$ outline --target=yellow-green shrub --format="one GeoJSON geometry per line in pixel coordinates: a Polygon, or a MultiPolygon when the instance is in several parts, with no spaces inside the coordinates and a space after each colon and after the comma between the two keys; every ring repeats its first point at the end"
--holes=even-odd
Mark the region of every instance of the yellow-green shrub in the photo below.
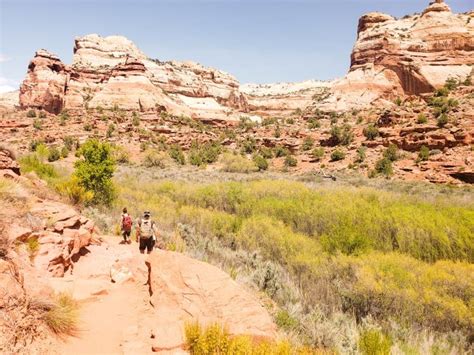
{"type": "Polygon", "coordinates": [[[58,334],[63,334],[72,335],[77,328],[78,316],[78,304],[70,295],[63,293],[56,296],[50,309],[44,314],[44,320],[47,326],[54,332],[58,334]]]}
{"type": "Polygon", "coordinates": [[[258,169],[254,162],[245,157],[241,155],[229,153],[224,153],[221,158],[222,168],[223,171],[227,172],[248,173],[257,171],[258,169]]]}

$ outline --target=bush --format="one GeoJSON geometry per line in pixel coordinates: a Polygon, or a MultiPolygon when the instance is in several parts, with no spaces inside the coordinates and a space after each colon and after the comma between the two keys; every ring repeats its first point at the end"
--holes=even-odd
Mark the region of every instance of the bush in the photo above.
{"type": "Polygon", "coordinates": [[[321,127],[319,120],[317,118],[313,117],[313,118],[308,119],[308,128],[311,129],[316,129],[321,127]]]}
{"type": "Polygon", "coordinates": [[[304,352],[296,348],[292,349],[292,346],[287,342],[275,342],[266,340],[262,340],[255,342],[251,337],[243,335],[231,336],[226,329],[217,324],[210,325],[203,329],[198,323],[187,323],[185,326],[186,350],[195,355],[228,354],[275,354],[286,355],[292,353],[304,352]]]}
{"type": "Polygon", "coordinates": [[[130,162],[130,155],[128,151],[125,147],[121,146],[113,146],[112,152],[113,154],[113,158],[117,163],[122,164],[126,164],[130,162]]]}
{"type": "Polygon", "coordinates": [[[269,165],[267,160],[263,156],[259,155],[255,155],[253,158],[253,160],[255,164],[259,171],[262,171],[267,170],[269,165]]]}
{"type": "Polygon", "coordinates": [[[397,106],[401,106],[403,102],[401,98],[399,97],[397,97],[394,102],[397,106]]]}
{"type": "Polygon", "coordinates": [[[40,144],[44,145],[44,141],[42,140],[37,140],[35,139],[31,141],[29,145],[29,149],[31,152],[35,152],[39,144],[40,146],[40,144]]]}
{"type": "Polygon", "coordinates": [[[83,127],[84,131],[90,132],[91,130],[92,132],[93,127],[91,123],[88,122],[84,124],[83,127]]]}
{"type": "Polygon", "coordinates": [[[177,163],[180,165],[185,165],[186,162],[184,153],[183,152],[180,146],[176,145],[174,145],[170,147],[169,152],[170,157],[177,163]]]}
{"type": "Polygon", "coordinates": [[[451,77],[446,80],[444,87],[445,88],[450,91],[451,91],[457,88],[459,84],[458,80],[455,78],[451,77]]]}
{"type": "Polygon", "coordinates": [[[21,157],[19,162],[20,164],[20,168],[23,173],[31,172],[35,172],[40,178],[57,178],[58,174],[52,165],[43,162],[39,159],[37,154],[32,154],[21,157]]]}
{"type": "Polygon", "coordinates": [[[49,162],[53,162],[59,160],[61,157],[61,152],[55,147],[53,147],[49,149],[48,160],[49,162]]]}
{"type": "Polygon", "coordinates": [[[31,109],[31,110],[28,111],[26,115],[26,117],[31,118],[36,118],[37,114],[36,116],[36,111],[31,109]]]}
{"type": "Polygon", "coordinates": [[[312,137],[309,136],[305,138],[303,142],[302,147],[301,147],[303,151],[307,151],[312,149],[314,145],[315,141],[312,137]]]}
{"type": "Polygon", "coordinates": [[[360,146],[357,150],[357,162],[360,163],[364,162],[366,158],[366,155],[367,147],[363,146],[360,146]]]}
{"type": "Polygon", "coordinates": [[[428,147],[426,146],[422,146],[419,153],[418,158],[419,161],[426,161],[428,160],[430,155],[430,151],[428,147]]]}
{"type": "Polygon", "coordinates": [[[42,123],[40,119],[34,119],[33,123],[33,127],[37,130],[42,130],[43,126],[42,128],[42,123]]]}
{"type": "Polygon", "coordinates": [[[40,111],[38,117],[42,119],[46,118],[47,117],[46,112],[42,111],[40,111]]]}
{"type": "Polygon", "coordinates": [[[339,161],[344,159],[345,157],[345,153],[342,151],[338,149],[335,149],[331,154],[331,161],[339,161]]]}
{"type": "Polygon", "coordinates": [[[378,160],[375,165],[375,170],[376,174],[382,174],[386,176],[390,176],[394,173],[393,172],[392,160],[386,157],[385,157],[378,160]]]}
{"type": "Polygon", "coordinates": [[[330,138],[333,144],[336,145],[349,145],[353,140],[353,135],[351,127],[346,124],[342,126],[333,125],[330,132],[331,138],[330,138]]]}
{"type": "Polygon", "coordinates": [[[276,146],[274,149],[275,158],[276,157],[285,157],[290,154],[290,151],[286,148],[282,146],[276,146]]]}
{"type": "Polygon", "coordinates": [[[426,124],[428,121],[427,117],[424,113],[420,113],[417,118],[417,123],[420,124],[426,124]]]}
{"type": "Polygon", "coordinates": [[[87,189],[80,185],[78,178],[73,175],[69,180],[62,182],[58,183],[56,186],[57,191],[63,196],[67,198],[71,204],[80,206],[89,204],[93,199],[94,195],[92,191],[87,190],[87,189]]]}
{"type": "Polygon", "coordinates": [[[312,154],[313,159],[317,160],[315,161],[319,161],[323,158],[325,151],[324,153],[324,148],[320,147],[313,149],[312,154]]]}
{"type": "Polygon", "coordinates": [[[115,197],[115,189],[112,180],[113,175],[115,171],[115,163],[112,157],[112,149],[108,143],[102,143],[95,139],[88,139],[81,147],[78,151],[79,155],[83,159],[76,161],[74,175],[78,179],[78,183],[88,191],[92,192],[94,196],[91,202],[94,204],[99,204],[110,205],[115,197]]]}
{"type": "Polygon", "coordinates": [[[256,149],[256,140],[252,137],[248,137],[240,143],[241,149],[242,154],[252,154],[256,149]]]}
{"type": "Polygon", "coordinates": [[[115,125],[113,123],[109,123],[111,124],[109,125],[107,130],[106,135],[107,138],[111,138],[115,130],[115,125]]]}
{"type": "Polygon", "coordinates": [[[132,125],[136,127],[138,127],[140,124],[140,119],[139,115],[135,112],[133,112],[132,115],[132,125]]]}
{"type": "Polygon", "coordinates": [[[296,167],[298,162],[297,163],[297,159],[294,156],[290,155],[286,155],[284,163],[285,167],[296,167]]]}
{"type": "Polygon", "coordinates": [[[359,341],[359,349],[362,354],[367,355],[390,355],[390,352],[392,344],[392,340],[387,336],[375,329],[367,330],[361,333],[359,341]]]}
{"type": "Polygon", "coordinates": [[[438,117],[437,122],[437,126],[441,128],[445,126],[449,121],[448,117],[446,113],[443,113],[438,117]]]}
{"type": "Polygon", "coordinates": [[[389,145],[383,154],[383,157],[393,162],[399,159],[399,155],[398,148],[395,144],[389,144],[389,145]]]}
{"type": "Polygon", "coordinates": [[[271,149],[267,147],[262,147],[259,149],[259,153],[263,158],[268,159],[272,159],[273,157],[273,153],[272,149],[271,149]]]}
{"type": "Polygon", "coordinates": [[[258,169],[254,163],[254,162],[241,155],[230,153],[225,153],[221,158],[222,165],[222,170],[226,172],[230,172],[247,173],[257,171],[258,169]]]}
{"type": "Polygon", "coordinates": [[[66,146],[63,146],[61,150],[61,157],[63,158],[67,158],[68,156],[70,151],[69,150],[66,146]]]}
{"type": "Polygon", "coordinates": [[[287,311],[283,310],[279,310],[275,318],[275,322],[279,328],[280,328],[286,331],[290,331],[294,329],[298,324],[297,320],[290,315],[287,311]]]}
{"type": "Polygon", "coordinates": [[[157,167],[163,169],[167,166],[168,156],[163,152],[158,151],[155,149],[149,149],[145,154],[144,160],[143,161],[143,165],[149,168],[153,167],[157,167]]]}
{"type": "Polygon", "coordinates": [[[379,136],[379,132],[378,128],[373,125],[374,124],[370,124],[362,130],[365,137],[369,140],[373,140],[379,136]]]}
{"type": "Polygon", "coordinates": [[[195,142],[192,145],[188,155],[189,162],[193,165],[200,166],[213,163],[217,161],[221,152],[221,148],[220,144],[212,143],[199,144],[195,142]]]}
{"type": "Polygon", "coordinates": [[[76,301],[70,296],[66,294],[61,294],[55,297],[54,302],[51,307],[44,316],[44,320],[46,324],[54,333],[62,335],[73,335],[77,329],[78,317],[78,306],[76,301]]]}

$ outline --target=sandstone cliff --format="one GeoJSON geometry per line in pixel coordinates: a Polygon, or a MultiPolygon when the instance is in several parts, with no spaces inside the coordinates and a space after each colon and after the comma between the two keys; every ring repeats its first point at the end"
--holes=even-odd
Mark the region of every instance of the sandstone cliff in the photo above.
{"type": "Polygon", "coordinates": [[[221,71],[204,67],[194,62],[162,62],[149,58],[129,40],[120,36],[101,37],[94,34],[75,39],[73,62],[70,66],[63,64],[58,57],[44,50],[39,50],[29,65],[27,76],[21,86],[20,95],[20,107],[43,109],[52,113],[60,113],[63,109],[72,110],[82,110],[101,107],[106,109],[115,107],[142,112],[163,111],[177,115],[184,114],[201,118],[224,120],[230,118],[236,109],[245,111],[247,107],[246,99],[239,91],[239,84],[235,78],[221,71]]]}

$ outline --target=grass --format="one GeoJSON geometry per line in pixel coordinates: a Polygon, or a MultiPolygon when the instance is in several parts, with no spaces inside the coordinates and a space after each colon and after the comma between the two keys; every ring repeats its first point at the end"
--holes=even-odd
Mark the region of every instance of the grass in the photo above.
{"type": "MultiPolygon", "coordinates": [[[[198,248],[207,260],[216,260],[227,270],[238,270],[238,279],[250,274],[254,283],[280,304],[297,322],[296,326],[283,312],[277,318],[285,330],[291,328],[311,345],[348,350],[342,339],[331,330],[339,321],[348,334],[363,332],[362,321],[372,318],[398,345],[407,343],[417,329],[426,329],[427,338],[449,339],[446,346],[465,347],[474,326],[472,303],[474,296],[474,208],[472,201],[448,197],[457,192],[432,193],[414,192],[413,187],[384,184],[386,189],[411,192],[395,192],[366,187],[344,186],[311,188],[300,182],[261,180],[242,182],[192,183],[149,180],[145,182],[131,176],[119,181],[118,208],[126,204],[133,216],[146,208],[159,218],[159,225],[163,230],[176,231],[177,224],[187,230],[183,239],[190,250],[198,248]],[[303,311],[289,311],[296,301],[303,311]],[[242,253],[248,253],[246,265],[242,265],[242,253]],[[263,259],[258,262],[251,255],[256,253],[263,259]],[[289,291],[287,286],[295,284],[294,289],[289,291]],[[232,259],[228,253],[239,255],[232,259]],[[285,273],[292,281],[284,280],[285,273]],[[400,329],[407,329],[400,335],[400,329]]],[[[351,336],[351,348],[357,348],[357,336],[351,336]]]]}
{"type": "Polygon", "coordinates": [[[51,307],[44,315],[44,320],[47,326],[55,333],[59,335],[73,335],[77,329],[78,317],[78,304],[70,295],[63,293],[56,296],[51,307]]]}
{"type": "Polygon", "coordinates": [[[190,323],[185,326],[185,334],[187,350],[192,354],[196,355],[227,354],[249,354],[272,355],[309,354],[317,354],[317,351],[307,348],[300,348],[292,346],[288,341],[281,341],[257,340],[245,335],[234,336],[230,335],[226,329],[218,324],[215,324],[204,327],[200,326],[199,323],[190,323]]]}

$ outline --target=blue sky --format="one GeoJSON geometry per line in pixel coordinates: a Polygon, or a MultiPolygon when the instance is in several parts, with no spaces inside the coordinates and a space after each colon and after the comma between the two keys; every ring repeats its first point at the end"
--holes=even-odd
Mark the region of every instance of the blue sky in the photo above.
{"type": "MultiPolygon", "coordinates": [[[[358,20],[362,14],[373,11],[381,11],[397,16],[420,12],[428,5],[429,0],[216,0],[176,0],[172,1],[148,0],[0,0],[0,88],[15,87],[20,83],[26,72],[28,63],[37,49],[44,48],[58,54],[65,63],[71,63],[74,37],[91,33],[103,35],[121,34],[135,42],[148,56],[162,60],[192,60],[227,71],[235,76],[242,82],[259,82],[300,81],[310,79],[330,79],[344,75],[349,67],[350,53],[355,40],[358,20]]],[[[447,0],[454,12],[465,12],[473,8],[473,0],[447,0]]]]}

